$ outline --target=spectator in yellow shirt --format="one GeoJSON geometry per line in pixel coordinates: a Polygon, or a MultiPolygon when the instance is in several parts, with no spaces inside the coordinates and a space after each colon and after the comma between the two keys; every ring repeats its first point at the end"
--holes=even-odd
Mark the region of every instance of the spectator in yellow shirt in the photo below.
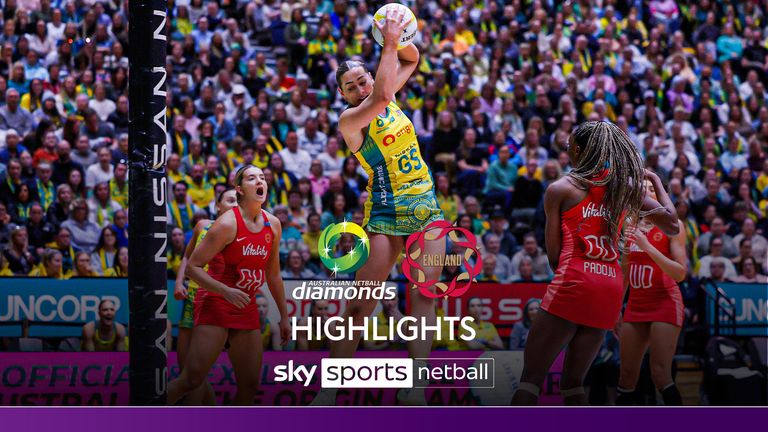
{"type": "Polygon", "coordinates": [[[3,254],[1,252],[0,255],[0,277],[13,277],[14,275],[12,271],[10,270],[7,262],[3,254]]]}
{"type": "Polygon", "coordinates": [[[41,264],[35,267],[28,275],[32,277],[39,277],[52,278],[60,280],[68,279],[68,276],[63,273],[62,268],[62,264],[63,258],[61,252],[55,249],[47,249],[43,255],[41,264]]]}
{"type": "Polygon", "coordinates": [[[74,259],[74,263],[72,272],[71,277],[100,277],[99,273],[98,273],[92,268],[90,255],[87,252],[81,251],[76,253],[74,259]]]}
{"type": "Polygon", "coordinates": [[[107,270],[104,275],[106,277],[113,277],[128,278],[128,247],[119,247],[116,257],[114,261],[113,267],[107,270]]]}
{"type": "MultiPolygon", "coordinates": [[[[479,297],[471,297],[467,303],[467,314],[474,319],[469,325],[475,330],[476,334],[475,338],[469,341],[465,341],[457,337],[457,342],[456,347],[460,350],[499,350],[503,349],[503,343],[494,325],[481,319],[483,306],[479,297]]],[[[459,335],[466,335],[468,332],[462,328],[459,332],[459,335]]]]}
{"type": "Polygon", "coordinates": [[[199,164],[192,165],[189,178],[187,179],[188,187],[188,194],[195,206],[199,208],[208,208],[210,204],[215,198],[215,194],[213,184],[205,179],[205,173],[203,165],[199,164]]]}

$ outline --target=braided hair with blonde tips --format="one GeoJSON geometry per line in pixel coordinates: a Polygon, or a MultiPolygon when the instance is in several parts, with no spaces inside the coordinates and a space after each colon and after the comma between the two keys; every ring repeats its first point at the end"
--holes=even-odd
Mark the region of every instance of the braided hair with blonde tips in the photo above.
{"type": "Polygon", "coordinates": [[[621,214],[626,211],[625,218],[635,222],[639,219],[639,215],[645,194],[643,179],[645,175],[643,159],[630,139],[618,126],[606,121],[591,121],[579,125],[572,133],[573,142],[581,151],[582,157],[568,175],[586,186],[606,186],[606,193],[603,200],[608,216],[608,231],[611,238],[618,239],[621,214]],[[607,175],[601,176],[606,169],[607,175]]]}

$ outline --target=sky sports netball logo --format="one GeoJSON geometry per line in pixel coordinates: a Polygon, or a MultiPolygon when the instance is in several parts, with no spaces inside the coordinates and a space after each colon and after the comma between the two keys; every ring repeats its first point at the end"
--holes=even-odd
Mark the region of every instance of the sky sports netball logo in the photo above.
{"type": "Polygon", "coordinates": [[[370,249],[369,239],[362,227],[352,222],[347,222],[346,220],[338,224],[331,224],[322,232],[318,241],[318,249],[320,258],[323,264],[335,275],[339,273],[350,273],[355,271],[361,267],[366,261],[369,255],[370,249]],[[354,244],[348,251],[341,250],[335,253],[336,245],[343,235],[350,235],[354,237],[354,244]]]}
{"type": "Polygon", "coordinates": [[[423,231],[411,234],[406,242],[406,254],[402,266],[405,276],[421,294],[428,298],[455,297],[461,296],[467,292],[482,270],[482,257],[478,250],[476,238],[469,230],[456,226],[444,220],[431,222],[423,231]],[[446,235],[450,241],[451,250],[443,254],[432,254],[427,252],[427,242],[445,241],[446,235]],[[449,282],[443,282],[439,281],[442,270],[446,266],[464,268],[449,282]],[[428,273],[425,269],[430,267],[439,269],[439,271],[428,273]]]}

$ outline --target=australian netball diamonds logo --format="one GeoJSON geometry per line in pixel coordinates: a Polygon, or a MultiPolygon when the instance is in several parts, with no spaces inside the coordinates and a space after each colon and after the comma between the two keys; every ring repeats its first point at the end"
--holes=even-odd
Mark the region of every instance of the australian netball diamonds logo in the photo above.
{"type": "Polygon", "coordinates": [[[335,274],[340,273],[350,273],[355,271],[361,267],[366,261],[369,255],[369,239],[361,226],[351,222],[344,221],[343,223],[329,225],[321,234],[318,243],[318,250],[320,258],[323,264],[335,274]],[[338,242],[345,233],[355,237],[354,246],[348,250],[344,251],[335,251],[338,242]]]}
{"type": "Polygon", "coordinates": [[[406,277],[426,298],[458,297],[466,293],[482,270],[482,263],[481,256],[478,250],[475,236],[467,229],[451,225],[448,221],[440,220],[429,224],[423,232],[418,232],[410,235],[406,243],[406,250],[411,252],[406,254],[402,267],[406,277]],[[456,276],[448,283],[433,279],[428,279],[423,267],[463,266],[465,270],[456,276]],[[443,239],[447,237],[458,250],[464,249],[462,254],[448,253],[441,255],[429,254],[425,252],[425,243],[443,239]]]}

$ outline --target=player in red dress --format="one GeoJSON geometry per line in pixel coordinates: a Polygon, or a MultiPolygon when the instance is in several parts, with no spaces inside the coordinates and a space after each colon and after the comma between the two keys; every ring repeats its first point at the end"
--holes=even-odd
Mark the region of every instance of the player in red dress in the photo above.
{"type": "Polygon", "coordinates": [[[179,377],[168,385],[168,404],[174,404],[183,396],[201,385],[228,340],[230,345],[228,352],[236,376],[237,390],[233,403],[237,405],[252,405],[258,387],[262,356],[260,321],[255,296],[261,286],[267,283],[281,315],[280,330],[283,343],[288,342],[289,328],[283,281],[280,275],[279,246],[281,227],[279,220],[261,208],[267,197],[267,185],[263,172],[257,167],[247,165],[239,169],[235,177],[235,188],[238,198],[238,205],[218,218],[188,261],[187,275],[203,288],[196,299],[195,323],[184,368],[179,377]],[[205,266],[220,253],[224,268],[204,270],[205,266]]]}
{"type": "MultiPolygon", "coordinates": [[[[633,394],[640,372],[641,364],[646,351],[650,347],[650,363],[653,382],[660,392],[666,405],[682,405],[681,396],[672,378],[672,363],[683,321],[684,311],[682,296],[677,283],[685,279],[687,274],[686,235],[681,221],[678,235],[670,237],[642,219],[636,227],[629,227],[626,233],[630,253],[623,261],[625,281],[630,290],[628,303],[625,310],[620,332],[621,365],[617,404],[630,406],[633,402],[633,394]]],[[[655,199],[657,191],[652,183],[646,182],[647,194],[655,199]]]]}
{"type": "Polygon", "coordinates": [[[642,160],[630,139],[616,126],[607,122],[588,122],[579,126],[571,135],[567,151],[574,168],[567,176],[551,184],[545,192],[544,201],[546,216],[546,247],[550,265],[557,270],[542,302],[541,309],[532,324],[524,354],[524,368],[518,389],[513,398],[512,404],[532,405],[537,403],[541,385],[550,367],[565,345],[567,349],[560,386],[565,403],[569,405],[586,404],[587,400],[583,388],[583,380],[603,341],[606,330],[614,328],[618,321],[624,292],[618,244],[622,219],[636,220],[641,211],[650,211],[647,219],[674,236],[679,230],[675,209],[666,194],[662,194],[661,203],[645,196],[642,179],[647,178],[656,185],[661,183],[656,175],[643,169],[642,160]]]}
{"type": "MultiPolygon", "coordinates": [[[[198,293],[202,297],[205,290],[200,290],[196,283],[190,283],[188,288],[183,284],[186,277],[185,272],[190,258],[197,245],[207,234],[208,229],[212,226],[213,221],[206,219],[201,219],[193,229],[193,234],[185,249],[184,256],[179,267],[175,285],[174,296],[175,300],[184,300],[181,320],[179,324],[177,343],[177,358],[180,370],[183,370],[185,360],[194,325],[194,311],[199,309],[198,293]]],[[[204,385],[188,393],[184,401],[184,405],[215,405],[215,395],[209,383],[205,381],[204,385]]],[[[237,206],[237,195],[234,189],[227,189],[218,196],[216,202],[217,215],[223,214],[237,206]]],[[[208,274],[216,274],[217,265],[221,260],[221,255],[217,255],[208,265],[208,274]]],[[[218,264],[218,269],[222,268],[222,264],[218,264]]]]}

